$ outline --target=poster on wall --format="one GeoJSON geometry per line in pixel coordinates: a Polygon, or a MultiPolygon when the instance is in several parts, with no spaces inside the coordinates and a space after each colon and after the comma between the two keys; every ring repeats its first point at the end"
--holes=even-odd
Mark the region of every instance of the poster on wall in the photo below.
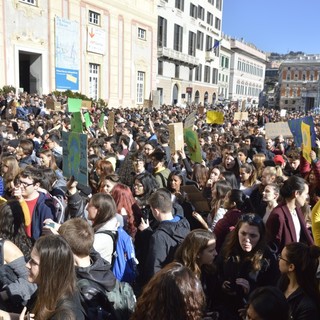
{"type": "Polygon", "coordinates": [[[105,41],[106,35],[105,31],[104,29],[91,26],[87,28],[87,51],[103,55],[105,54],[106,40],[105,41]]]}
{"type": "Polygon", "coordinates": [[[80,58],[80,39],[79,41],[80,30],[79,23],[77,22],[55,16],[55,54],[56,52],[55,67],[56,90],[70,90],[79,91],[79,80],[80,58]]]}

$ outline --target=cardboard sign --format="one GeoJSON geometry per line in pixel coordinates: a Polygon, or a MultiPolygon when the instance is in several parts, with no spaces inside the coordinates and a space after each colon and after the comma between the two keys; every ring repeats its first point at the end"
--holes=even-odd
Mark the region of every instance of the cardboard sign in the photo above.
{"type": "Polygon", "coordinates": [[[281,109],[280,114],[281,117],[285,117],[286,115],[287,110],[285,109],[281,109]]]}
{"type": "Polygon", "coordinates": [[[148,99],[144,99],[143,109],[144,108],[150,108],[151,104],[151,101],[148,99]]]}
{"type": "Polygon", "coordinates": [[[107,125],[108,134],[111,135],[113,134],[115,120],[115,116],[114,112],[109,112],[109,115],[107,125]]]}
{"type": "Polygon", "coordinates": [[[184,128],[186,129],[188,128],[193,129],[193,127],[195,120],[197,110],[196,112],[196,110],[194,111],[190,114],[189,115],[185,120],[184,123],[184,128]]]}
{"type": "Polygon", "coordinates": [[[170,149],[172,153],[177,151],[179,150],[183,150],[184,146],[184,139],[183,134],[184,136],[183,129],[183,123],[181,122],[179,123],[172,123],[168,125],[169,129],[169,143],[170,149]]]}
{"type": "Polygon", "coordinates": [[[181,187],[182,191],[184,191],[187,195],[188,200],[189,200],[194,207],[197,212],[201,213],[210,212],[210,207],[208,203],[208,200],[204,197],[202,192],[194,185],[186,185],[181,187]]]}
{"type": "Polygon", "coordinates": [[[270,138],[273,139],[281,135],[284,137],[292,137],[292,134],[289,127],[288,122],[278,122],[276,123],[266,123],[265,125],[265,129],[266,135],[265,133],[266,138],[270,138]]]}
{"type": "Polygon", "coordinates": [[[51,98],[47,98],[46,103],[46,108],[49,110],[57,111],[61,111],[62,109],[61,102],[57,102],[57,101],[50,97],[51,98]]]}
{"type": "Polygon", "coordinates": [[[248,112],[235,112],[234,115],[234,120],[244,121],[248,120],[248,112]]]}
{"type": "Polygon", "coordinates": [[[81,108],[83,109],[87,109],[91,111],[92,103],[92,101],[88,100],[82,100],[82,103],[81,108]]]}
{"type": "Polygon", "coordinates": [[[198,110],[199,115],[203,115],[204,114],[204,110],[205,110],[204,106],[200,106],[199,105],[198,110]]]}

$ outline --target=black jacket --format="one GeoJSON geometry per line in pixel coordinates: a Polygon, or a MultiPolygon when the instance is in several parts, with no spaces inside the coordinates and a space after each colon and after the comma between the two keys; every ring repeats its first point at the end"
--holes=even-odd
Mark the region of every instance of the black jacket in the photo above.
{"type": "Polygon", "coordinates": [[[108,291],[110,291],[114,288],[116,283],[116,279],[111,269],[111,264],[103,259],[97,251],[93,250],[91,251],[90,256],[92,263],[89,267],[82,267],[76,266],[76,275],[78,279],[85,279],[96,282],[102,287],[108,291]]]}
{"type": "Polygon", "coordinates": [[[311,299],[299,288],[288,297],[287,299],[289,306],[290,319],[299,320],[318,320],[320,319],[320,315],[319,310],[317,306],[313,300],[311,299]]]}
{"type": "Polygon", "coordinates": [[[160,222],[159,226],[152,234],[149,241],[149,246],[146,259],[146,263],[144,273],[146,281],[148,280],[157,272],[169,263],[173,261],[175,251],[178,245],[183,241],[186,236],[190,231],[190,227],[189,223],[186,219],[179,216],[175,216],[173,220],[169,221],[164,221],[160,222]]]}

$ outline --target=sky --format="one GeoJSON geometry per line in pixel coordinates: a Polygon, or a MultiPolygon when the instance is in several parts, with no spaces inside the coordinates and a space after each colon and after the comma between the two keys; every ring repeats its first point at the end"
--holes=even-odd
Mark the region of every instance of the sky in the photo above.
{"type": "Polygon", "coordinates": [[[293,51],[301,51],[307,54],[320,54],[320,0],[239,0],[224,0],[223,10],[222,31],[225,34],[238,39],[243,38],[245,42],[253,43],[257,48],[266,52],[274,52],[284,54],[293,51]]]}

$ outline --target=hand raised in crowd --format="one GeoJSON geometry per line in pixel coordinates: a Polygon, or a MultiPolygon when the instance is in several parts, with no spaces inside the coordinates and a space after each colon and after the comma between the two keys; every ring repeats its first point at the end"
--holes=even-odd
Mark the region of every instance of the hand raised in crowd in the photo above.
{"type": "Polygon", "coordinates": [[[148,228],[149,228],[150,224],[149,223],[149,219],[145,219],[141,218],[141,222],[139,226],[138,225],[138,229],[141,231],[143,231],[148,228]]]}

